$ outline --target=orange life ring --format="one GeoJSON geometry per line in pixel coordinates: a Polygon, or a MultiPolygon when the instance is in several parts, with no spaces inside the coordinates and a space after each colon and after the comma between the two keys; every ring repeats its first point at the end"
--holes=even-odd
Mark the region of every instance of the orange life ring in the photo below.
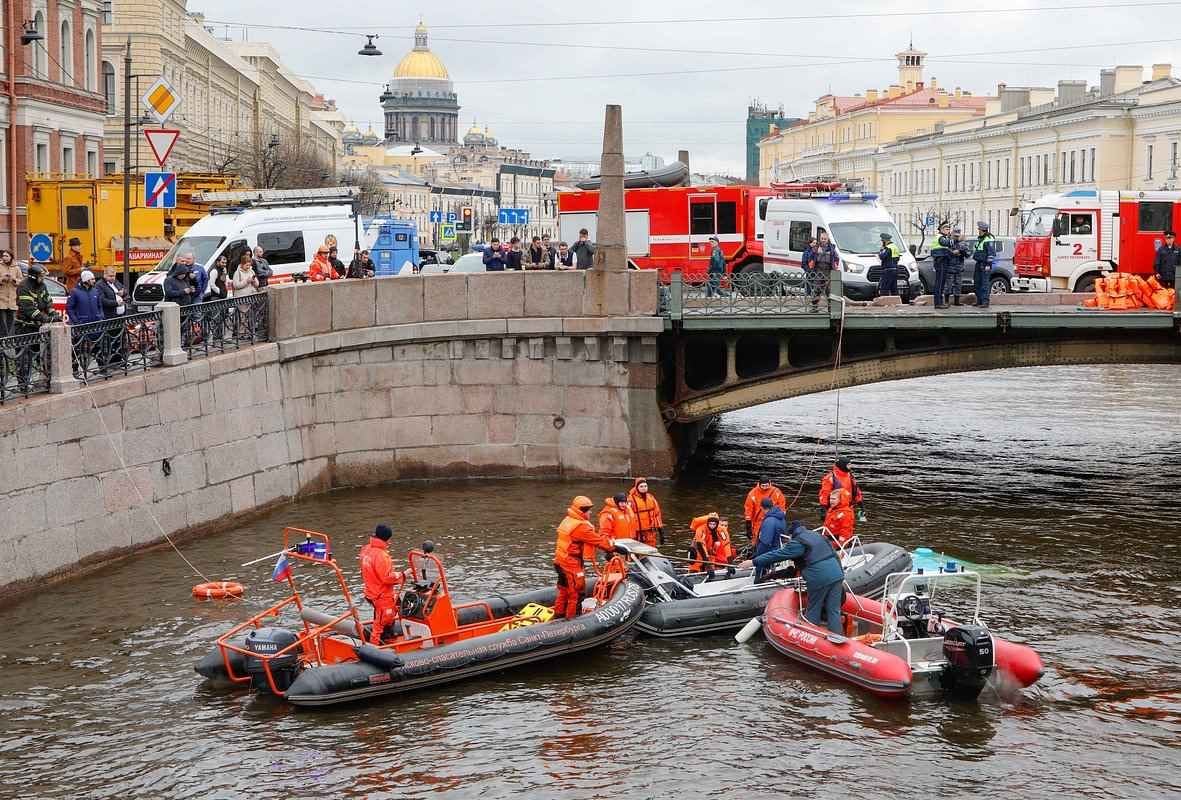
{"type": "Polygon", "coordinates": [[[204,600],[213,599],[240,598],[244,592],[244,588],[240,583],[228,581],[214,581],[193,586],[192,593],[195,598],[204,600]]]}

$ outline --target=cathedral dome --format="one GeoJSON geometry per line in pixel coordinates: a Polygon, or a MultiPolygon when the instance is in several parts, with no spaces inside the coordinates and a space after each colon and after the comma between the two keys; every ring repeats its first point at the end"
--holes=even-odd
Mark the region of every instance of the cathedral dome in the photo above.
{"type": "Polygon", "coordinates": [[[411,79],[432,79],[449,80],[449,74],[444,64],[428,47],[426,26],[420,21],[415,32],[415,45],[412,51],[406,54],[398,64],[393,74],[394,79],[406,78],[411,79]]]}

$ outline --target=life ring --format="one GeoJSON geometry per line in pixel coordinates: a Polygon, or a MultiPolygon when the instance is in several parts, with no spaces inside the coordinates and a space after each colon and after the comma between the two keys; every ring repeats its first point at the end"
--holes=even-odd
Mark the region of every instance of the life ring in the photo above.
{"type": "Polygon", "coordinates": [[[240,583],[228,581],[213,581],[215,582],[202,583],[193,587],[192,594],[195,598],[205,600],[213,599],[240,598],[244,592],[244,588],[240,583]]]}

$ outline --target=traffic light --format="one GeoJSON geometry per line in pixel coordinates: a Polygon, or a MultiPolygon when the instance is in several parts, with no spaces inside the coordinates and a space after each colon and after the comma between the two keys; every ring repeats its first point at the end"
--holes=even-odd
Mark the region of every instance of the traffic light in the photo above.
{"type": "Polygon", "coordinates": [[[457,224],[457,231],[469,233],[473,232],[473,222],[474,214],[472,206],[463,206],[461,210],[460,218],[457,224]]]}

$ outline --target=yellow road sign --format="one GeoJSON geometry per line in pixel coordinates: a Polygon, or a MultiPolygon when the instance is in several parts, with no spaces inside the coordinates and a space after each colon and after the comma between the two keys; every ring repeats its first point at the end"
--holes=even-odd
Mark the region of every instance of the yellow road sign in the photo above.
{"type": "Polygon", "coordinates": [[[161,78],[152,84],[142,98],[142,102],[148,113],[160,123],[164,123],[179,107],[181,100],[180,96],[165,78],[161,78]]]}

